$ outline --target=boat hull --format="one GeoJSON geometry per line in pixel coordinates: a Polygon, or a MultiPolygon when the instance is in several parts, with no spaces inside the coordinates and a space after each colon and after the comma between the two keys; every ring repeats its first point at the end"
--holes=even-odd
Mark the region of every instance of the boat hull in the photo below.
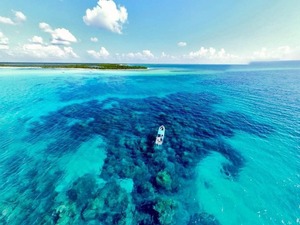
{"type": "Polygon", "coordinates": [[[165,128],[163,125],[159,127],[156,138],[155,143],[157,145],[162,145],[163,143],[163,142],[165,135],[165,128]]]}

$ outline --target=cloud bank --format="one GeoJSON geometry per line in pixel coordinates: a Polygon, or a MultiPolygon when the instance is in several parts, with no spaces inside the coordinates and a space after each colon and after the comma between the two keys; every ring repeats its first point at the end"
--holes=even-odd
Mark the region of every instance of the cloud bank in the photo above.
{"type": "Polygon", "coordinates": [[[96,6],[92,9],[87,9],[86,12],[85,16],[83,16],[83,20],[86,25],[95,27],[99,28],[103,28],[111,31],[115,33],[121,34],[122,33],[123,25],[127,20],[128,15],[127,10],[124,6],[117,6],[113,0],[99,0],[96,6]]]}
{"type": "Polygon", "coordinates": [[[142,50],[141,52],[137,52],[121,53],[116,53],[115,56],[116,61],[123,62],[133,62],[131,63],[138,62],[151,62],[155,61],[155,57],[153,53],[149,50],[142,50]]]}
{"type": "Polygon", "coordinates": [[[233,54],[227,53],[224,48],[222,48],[219,50],[216,49],[212,47],[209,48],[201,47],[199,50],[190,52],[189,54],[183,56],[184,59],[190,60],[195,63],[227,63],[240,62],[240,57],[233,54]]]}
{"type": "Polygon", "coordinates": [[[264,47],[257,51],[254,51],[251,58],[249,58],[253,61],[260,61],[279,60],[293,60],[300,59],[300,49],[298,48],[292,48],[289,46],[280,46],[280,47],[273,49],[269,49],[265,47],[264,47]]]}
{"type": "MultiPolygon", "coordinates": [[[[43,22],[39,23],[39,27],[42,31],[51,35],[50,43],[45,43],[42,37],[35,35],[31,38],[27,40],[27,43],[17,45],[13,48],[9,48],[8,44],[10,40],[0,31],[0,45],[1,53],[0,57],[4,57],[2,58],[9,61],[55,61],[72,61],[79,58],[79,57],[69,45],[73,43],[77,42],[77,40],[73,34],[68,30],[64,28],[58,28],[54,29],[48,24],[43,22]]],[[[15,12],[16,17],[15,21],[21,22],[27,20],[24,14],[20,12],[15,12]]]]}
{"type": "Polygon", "coordinates": [[[21,50],[26,56],[38,59],[54,61],[60,59],[71,59],[78,58],[78,56],[73,50],[71,47],[60,47],[56,45],[47,45],[35,44],[29,43],[31,44],[24,44],[21,50]]]}
{"type": "Polygon", "coordinates": [[[201,47],[197,50],[188,52],[188,53],[181,55],[174,55],[163,52],[156,55],[149,49],[136,52],[120,53],[110,54],[103,46],[99,51],[91,50],[87,51],[89,55],[96,59],[108,59],[112,62],[139,63],[163,63],[196,64],[245,64],[254,61],[259,61],[292,60],[300,59],[300,49],[295,48],[293,49],[288,46],[282,46],[277,48],[268,50],[269,49],[263,48],[261,50],[255,51],[245,55],[240,55],[228,52],[223,48],[218,49],[211,47],[201,47]]]}

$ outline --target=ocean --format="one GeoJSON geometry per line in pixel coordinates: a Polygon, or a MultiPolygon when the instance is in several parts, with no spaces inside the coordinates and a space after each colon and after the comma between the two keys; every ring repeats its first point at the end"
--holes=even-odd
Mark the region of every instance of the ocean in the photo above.
{"type": "Polygon", "coordinates": [[[300,62],[290,63],[257,63],[246,65],[148,65],[149,70],[103,71],[72,69],[8,68],[0,68],[0,224],[18,225],[23,224],[92,224],[144,225],[148,224],[175,225],[209,225],[300,224],[300,62]],[[164,125],[166,129],[163,145],[155,147],[154,143],[159,125],[164,125]]]}

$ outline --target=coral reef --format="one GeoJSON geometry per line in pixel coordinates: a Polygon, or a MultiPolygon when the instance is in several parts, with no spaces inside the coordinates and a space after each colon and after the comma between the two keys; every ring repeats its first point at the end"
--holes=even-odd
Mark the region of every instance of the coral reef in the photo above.
{"type": "MultiPolygon", "coordinates": [[[[68,105],[41,117],[39,121],[31,123],[28,137],[24,139],[30,143],[37,143],[42,140],[48,140],[47,145],[43,150],[44,161],[37,162],[32,169],[25,175],[31,182],[16,180],[10,183],[23,183],[16,188],[16,193],[28,192],[32,199],[38,193],[36,199],[41,201],[43,210],[37,211],[38,206],[29,201],[18,200],[17,204],[33,213],[24,220],[26,224],[35,224],[36,218],[43,218],[39,222],[45,224],[91,224],[95,223],[124,225],[131,224],[155,224],[159,225],[186,224],[219,224],[215,217],[204,212],[193,214],[200,211],[198,207],[191,209],[193,203],[186,196],[184,190],[188,183],[195,178],[195,167],[202,159],[212,152],[218,152],[228,159],[228,163],[223,165],[221,172],[225,177],[234,181],[238,178],[240,169],[244,166],[245,160],[239,152],[224,142],[222,137],[232,137],[237,129],[262,137],[271,133],[273,129],[266,125],[255,122],[245,115],[236,112],[222,113],[215,113],[212,106],[221,101],[216,95],[209,93],[198,93],[178,92],[162,97],[149,97],[141,99],[119,98],[107,98],[102,101],[92,100],[68,105]],[[54,170],[47,171],[47,180],[37,180],[42,171],[35,169],[44,164],[50,164],[62,156],[71,155],[77,151],[82,143],[100,135],[107,143],[106,151],[107,155],[103,165],[98,174],[87,174],[80,177],[72,183],[64,193],[59,193],[63,200],[57,198],[58,193],[54,190],[58,180],[63,176],[63,172],[54,170]],[[163,146],[154,146],[155,132],[159,124],[164,124],[166,128],[166,136],[163,146]],[[128,192],[120,186],[120,180],[129,178],[133,180],[134,186],[132,192],[128,192]],[[182,212],[186,216],[180,216],[182,212]],[[103,182],[99,183],[100,178],[103,182]]],[[[85,85],[79,87],[77,92],[72,88],[59,91],[61,100],[65,102],[71,100],[86,99],[96,95],[104,95],[108,91],[117,92],[102,82],[92,79],[85,85]]],[[[30,156],[14,156],[5,165],[8,175],[22,171],[22,165],[30,156]]],[[[1,221],[6,220],[10,211],[9,207],[2,210],[1,221]]],[[[128,83],[124,90],[129,90],[128,83]]],[[[11,202],[17,201],[13,198],[11,202]]]]}
{"type": "Polygon", "coordinates": [[[153,208],[158,214],[158,220],[161,225],[168,225],[175,224],[174,218],[176,207],[176,202],[172,199],[159,199],[155,204],[153,208]]]}
{"type": "Polygon", "coordinates": [[[114,181],[106,183],[103,187],[98,190],[93,199],[89,200],[88,202],[81,212],[82,218],[84,221],[95,220],[100,221],[104,224],[116,224],[123,225],[127,224],[132,220],[134,208],[131,200],[131,196],[114,181]]]}
{"type": "Polygon", "coordinates": [[[166,171],[162,171],[158,172],[158,173],[156,177],[156,181],[157,185],[159,185],[161,187],[165,188],[167,190],[171,190],[172,188],[172,180],[170,174],[166,171]]]}

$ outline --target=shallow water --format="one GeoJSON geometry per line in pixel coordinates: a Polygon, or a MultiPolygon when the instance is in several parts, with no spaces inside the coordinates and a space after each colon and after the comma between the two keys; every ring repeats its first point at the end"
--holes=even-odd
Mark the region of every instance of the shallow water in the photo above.
{"type": "Polygon", "coordinates": [[[300,218],[300,150],[300,65],[287,66],[272,64],[266,65],[232,66],[159,65],[150,65],[148,71],[110,71],[27,69],[15,68],[0,69],[0,224],[217,224],[300,224],[300,218]],[[163,146],[159,147],[153,145],[157,129],[163,123],[167,129],[163,146]]]}

